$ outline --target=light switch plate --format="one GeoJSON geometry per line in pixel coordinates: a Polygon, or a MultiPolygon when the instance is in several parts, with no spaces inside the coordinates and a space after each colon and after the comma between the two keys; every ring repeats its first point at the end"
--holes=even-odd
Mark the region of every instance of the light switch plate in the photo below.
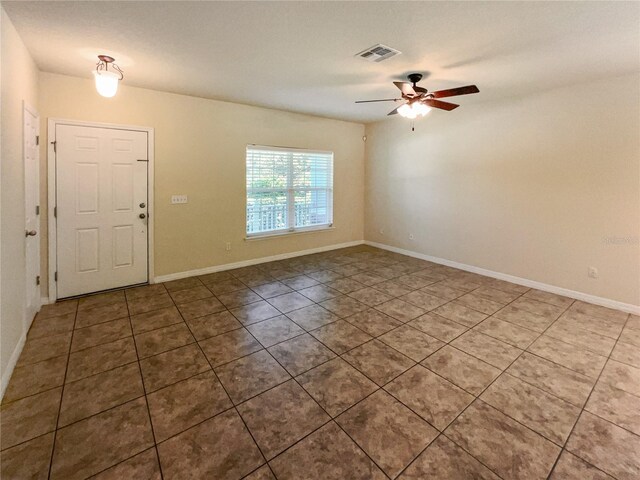
{"type": "Polygon", "coordinates": [[[188,203],[188,196],[186,195],[172,195],[171,200],[171,204],[184,204],[188,203]]]}

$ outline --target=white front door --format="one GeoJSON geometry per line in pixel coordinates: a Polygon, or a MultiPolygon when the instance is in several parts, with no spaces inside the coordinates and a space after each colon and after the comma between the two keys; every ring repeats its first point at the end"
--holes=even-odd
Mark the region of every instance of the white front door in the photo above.
{"type": "Polygon", "coordinates": [[[57,297],[61,298],[148,282],[148,232],[147,228],[148,178],[148,132],[111,128],[103,128],[57,124],[56,129],[57,284],[57,297]]]}
{"type": "Polygon", "coordinates": [[[25,235],[26,287],[26,319],[28,326],[40,307],[40,289],[39,285],[40,265],[40,231],[39,198],[40,193],[39,182],[39,154],[38,147],[39,125],[39,117],[35,111],[25,105],[23,109],[23,136],[24,144],[23,148],[25,183],[25,235]]]}

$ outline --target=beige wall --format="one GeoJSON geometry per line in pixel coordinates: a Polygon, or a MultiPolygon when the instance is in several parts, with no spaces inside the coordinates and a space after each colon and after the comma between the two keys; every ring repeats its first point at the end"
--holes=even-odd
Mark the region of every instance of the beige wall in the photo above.
{"type": "Polygon", "coordinates": [[[640,77],[634,75],[555,90],[524,98],[508,98],[500,102],[468,104],[452,112],[435,111],[416,123],[416,131],[411,133],[409,121],[397,118],[367,126],[366,160],[365,239],[630,304],[640,305],[640,100],[640,77]],[[631,238],[631,243],[615,245],[605,243],[605,237],[631,238]],[[599,268],[598,280],[587,278],[588,266],[599,268]]]}
{"type": "Polygon", "coordinates": [[[1,181],[0,270],[2,274],[0,289],[0,368],[3,392],[18,353],[17,349],[25,333],[31,319],[25,319],[26,284],[25,275],[25,265],[24,172],[22,155],[23,149],[23,101],[36,108],[38,97],[38,72],[36,66],[4,10],[0,7],[1,25],[1,151],[1,181]]]}
{"type": "MultiPolygon", "coordinates": [[[[108,100],[98,95],[91,80],[45,73],[40,74],[40,110],[43,136],[46,131],[46,121],[49,117],[154,127],[155,134],[155,275],[163,275],[363,239],[364,165],[364,126],[359,124],[131,87],[126,86],[126,77],[116,97],[108,100]],[[267,239],[245,241],[245,148],[249,143],[327,150],[334,151],[334,230],[267,239]],[[170,205],[171,194],[187,194],[190,202],[185,205],[170,205]],[[232,251],[225,251],[225,242],[232,242],[232,251]]],[[[46,145],[42,144],[42,178],[46,179],[46,145]]],[[[46,271],[46,248],[43,248],[43,271],[46,271]]],[[[41,202],[46,206],[46,191],[41,202]]]]}

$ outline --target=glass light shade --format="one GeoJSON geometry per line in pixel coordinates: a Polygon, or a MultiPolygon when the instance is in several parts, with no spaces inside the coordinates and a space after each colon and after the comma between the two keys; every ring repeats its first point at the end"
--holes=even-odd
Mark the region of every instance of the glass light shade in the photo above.
{"type": "Polygon", "coordinates": [[[118,84],[121,76],[113,72],[107,71],[94,71],[95,82],[96,88],[98,92],[101,96],[109,98],[115,96],[118,88],[118,84]]]}
{"type": "Polygon", "coordinates": [[[423,116],[424,116],[431,111],[431,108],[425,104],[421,103],[417,103],[413,104],[413,109],[418,115],[423,116]]]}
{"type": "Polygon", "coordinates": [[[431,111],[430,107],[420,102],[416,102],[412,104],[405,104],[398,108],[398,113],[405,118],[414,119],[419,115],[424,116],[431,111]]]}
{"type": "Polygon", "coordinates": [[[410,104],[405,104],[398,108],[398,114],[406,118],[413,119],[417,118],[416,117],[416,112],[415,112],[410,104]]]}

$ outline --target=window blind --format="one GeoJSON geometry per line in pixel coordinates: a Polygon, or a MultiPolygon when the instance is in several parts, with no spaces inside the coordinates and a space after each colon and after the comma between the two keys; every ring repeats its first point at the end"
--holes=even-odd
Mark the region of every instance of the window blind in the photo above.
{"type": "Polygon", "coordinates": [[[331,225],[333,210],[333,152],[327,152],[275,147],[268,147],[249,145],[246,151],[246,190],[247,194],[246,213],[246,230],[247,236],[308,229],[331,225]]]}

